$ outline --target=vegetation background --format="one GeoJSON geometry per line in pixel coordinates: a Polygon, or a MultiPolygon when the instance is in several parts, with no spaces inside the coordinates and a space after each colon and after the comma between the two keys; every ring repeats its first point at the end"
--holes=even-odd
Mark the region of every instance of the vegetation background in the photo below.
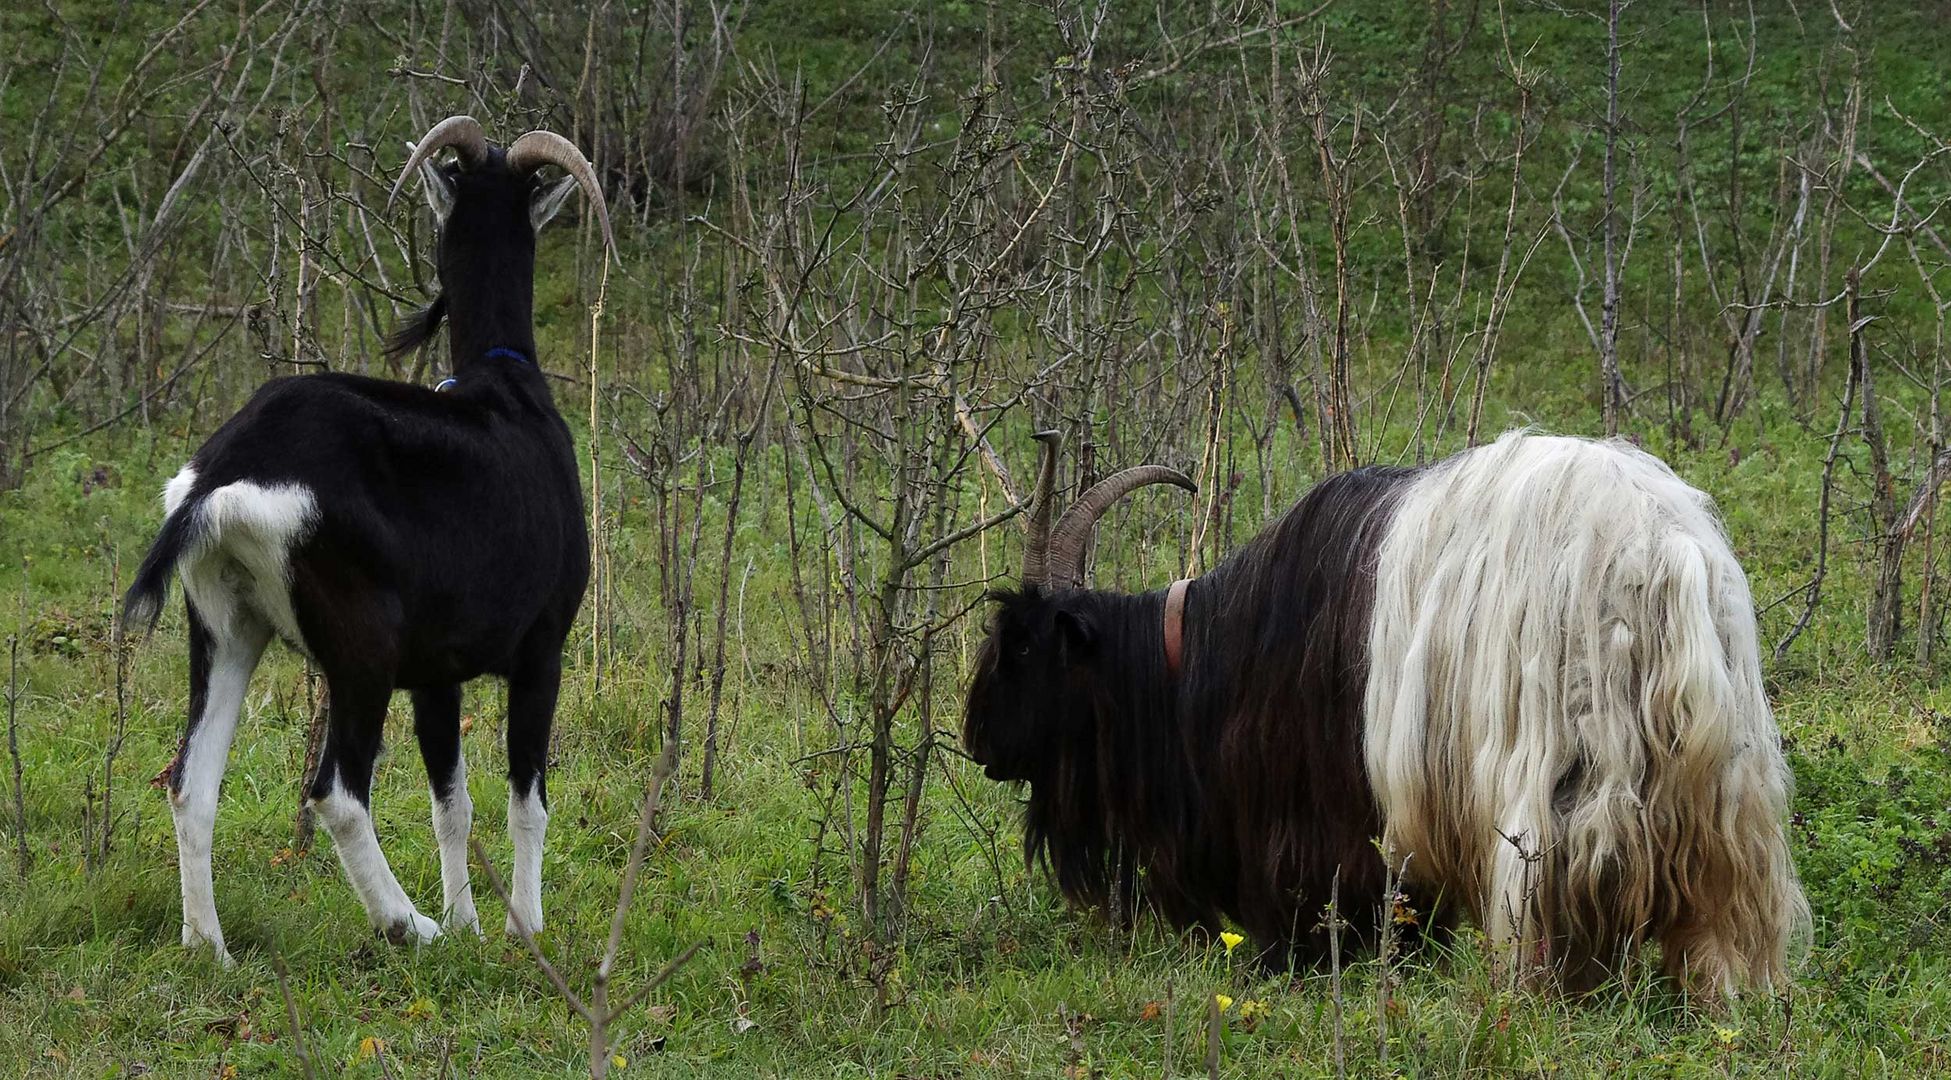
{"type": "MultiPolygon", "coordinates": [[[[159,520],[160,485],[266,377],[331,369],[434,382],[445,354],[382,358],[384,331],[429,296],[427,213],[384,196],[412,138],[445,114],[469,111],[504,141],[535,125],[569,134],[604,174],[623,258],[606,271],[586,214],[541,244],[537,317],[543,360],[580,435],[601,555],[558,720],[544,948],[578,989],[601,953],[648,782],[666,745],[680,748],[621,942],[619,996],[700,940],[707,943],[613,1030],[598,1066],[626,1075],[1924,1075],[1951,1070],[1951,721],[1945,711],[1939,486],[1950,471],[1944,411],[1951,7],[1943,3],[1548,0],[822,3],[646,2],[519,6],[479,0],[201,0],[175,5],[52,0],[0,10],[0,593],[10,777],[0,773],[0,1056],[34,1075],[548,1075],[591,1069],[587,1032],[519,945],[498,935],[399,950],[373,940],[331,854],[295,816],[319,687],[290,652],[260,668],[219,815],[218,899],[238,967],[181,951],[169,815],[147,783],[173,754],[186,697],[180,612],[149,642],[116,644],[113,603],[159,520]],[[1326,474],[1357,464],[1427,461],[1524,424],[1638,441],[1717,498],[1756,592],[1772,689],[1798,781],[1792,834],[1818,922],[1800,984],[1714,1012],[1636,978],[1580,1003],[1499,986],[1474,942],[1267,979],[1215,942],[1068,912],[1019,853],[1016,791],[986,782],[958,751],[958,693],[982,630],[982,590],[1014,574],[1035,429],[1066,433],[1066,485],[1148,459],[1196,473],[1202,494],[1147,493],[1107,518],[1095,558],[1098,585],[1141,590],[1212,563],[1326,474]]],[[[402,884],[425,906],[440,892],[423,775],[398,715],[373,802],[402,884]]],[[[481,808],[502,804],[499,687],[468,692],[470,784],[481,808]]],[[[490,861],[508,853],[497,812],[476,824],[490,861]]]]}

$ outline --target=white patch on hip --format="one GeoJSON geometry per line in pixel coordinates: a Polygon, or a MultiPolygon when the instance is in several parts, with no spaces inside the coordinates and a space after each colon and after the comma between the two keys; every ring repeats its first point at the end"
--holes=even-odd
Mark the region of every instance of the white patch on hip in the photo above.
{"type": "MultiPolygon", "coordinates": [[[[304,647],[290,596],[289,563],[291,550],[309,535],[317,519],[317,503],[309,487],[291,483],[268,486],[239,480],[210,491],[195,510],[194,540],[177,567],[187,594],[217,637],[235,636],[225,630],[247,613],[255,613],[286,641],[304,647]]],[[[196,474],[188,467],[170,485],[165,501],[186,496],[196,474]]]]}
{"type": "Polygon", "coordinates": [[[166,516],[175,513],[192,491],[197,475],[193,464],[187,464],[166,485],[163,494],[163,498],[166,516]]]}

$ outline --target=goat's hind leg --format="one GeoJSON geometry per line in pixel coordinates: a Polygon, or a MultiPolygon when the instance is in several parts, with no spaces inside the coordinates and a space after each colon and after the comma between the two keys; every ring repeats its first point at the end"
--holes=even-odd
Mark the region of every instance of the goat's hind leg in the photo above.
{"type": "Polygon", "coordinates": [[[479,919],[470,888],[468,850],[473,808],[467,786],[466,768],[460,728],[461,686],[455,685],[413,691],[415,732],[431,785],[433,829],[438,843],[443,883],[442,927],[446,930],[466,929],[480,934],[479,919]]]}
{"type": "Polygon", "coordinates": [[[208,945],[221,963],[231,965],[215,907],[211,861],[216,807],[228,756],[250,678],[271,636],[267,625],[240,607],[207,622],[194,603],[188,605],[190,672],[190,696],[187,726],[177,754],[168,771],[168,789],[178,849],[183,915],[182,942],[185,947],[208,945]]]}
{"type": "Polygon", "coordinates": [[[326,825],[349,881],[364,906],[369,922],[395,944],[429,942],[440,934],[438,925],[415,908],[397,881],[379,847],[370,810],[371,782],[391,690],[387,683],[331,674],[327,675],[331,709],[327,740],[309,795],[317,817],[326,825]]]}
{"type": "Polygon", "coordinates": [[[517,922],[531,933],[542,930],[541,887],[542,858],[548,818],[546,776],[550,731],[560,683],[560,658],[552,654],[543,661],[529,666],[508,681],[507,735],[509,762],[508,828],[515,849],[509,908],[504,930],[511,934],[517,933],[517,922]]]}

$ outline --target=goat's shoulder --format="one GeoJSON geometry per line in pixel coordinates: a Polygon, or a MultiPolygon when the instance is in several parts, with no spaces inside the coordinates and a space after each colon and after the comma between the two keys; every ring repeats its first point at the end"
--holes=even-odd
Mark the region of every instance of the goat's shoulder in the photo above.
{"type": "Polygon", "coordinates": [[[412,442],[425,435],[442,442],[465,430],[485,428],[491,420],[479,405],[417,385],[337,372],[278,378],[265,383],[232,421],[230,426],[255,428],[287,439],[305,437],[334,441],[346,438],[412,442]]]}
{"type": "Polygon", "coordinates": [[[375,454],[412,454],[424,444],[434,448],[472,440],[463,433],[486,428],[486,420],[427,388],[344,373],[280,377],[262,384],[247,403],[215,432],[194,457],[200,475],[216,468],[243,476],[305,475],[313,464],[337,468],[375,454]]]}
{"type": "Polygon", "coordinates": [[[258,389],[245,411],[313,410],[324,408],[336,413],[348,412],[391,413],[402,410],[419,411],[431,409],[438,400],[433,390],[418,385],[342,372],[328,372],[309,375],[286,376],[269,380],[258,389]]]}

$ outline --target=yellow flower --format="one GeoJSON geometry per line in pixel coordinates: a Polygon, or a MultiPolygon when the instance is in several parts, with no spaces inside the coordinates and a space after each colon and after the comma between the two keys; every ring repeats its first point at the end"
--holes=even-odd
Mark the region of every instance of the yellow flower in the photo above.
{"type": "Polygon", "coordinates": [[[1217,1004],[1220,1011],[1224,1012],[1231,1008],[1234,999],[1224,994],[1216,994],[1214,999],[1217,1004]]]}
{"type": "Polygon", "coordinates": [[[1723,1047],[1731,1047],[1739,1038],[1741,1034],[1740,1030],[1724,1027],[1716,1027],[1716,1034],[1723,1047]]]}
{"type": "Polygon", "coordinates": [[[1221,933],[1220,939],[1225,948],[1226,953],[1230,956],[1236,947],[1244,941],[1244,936],[1230,931],[1221,933]]]}
{"type": "Polygon", "coordinates": [[[358,1060],[364,1061],[373,1058],[385,1050],[386,1045],[383,1039],[371,1036],[363,1037],[358,1046],[358,1060]]]}
{"type": "Polygon", "coordinates": [[[611,1059],[611,1063],[613,1067],[620,1070],[626,1068],[628,1064],[627,1058],[620,1054],[614,1054],[611,1059]]]}

